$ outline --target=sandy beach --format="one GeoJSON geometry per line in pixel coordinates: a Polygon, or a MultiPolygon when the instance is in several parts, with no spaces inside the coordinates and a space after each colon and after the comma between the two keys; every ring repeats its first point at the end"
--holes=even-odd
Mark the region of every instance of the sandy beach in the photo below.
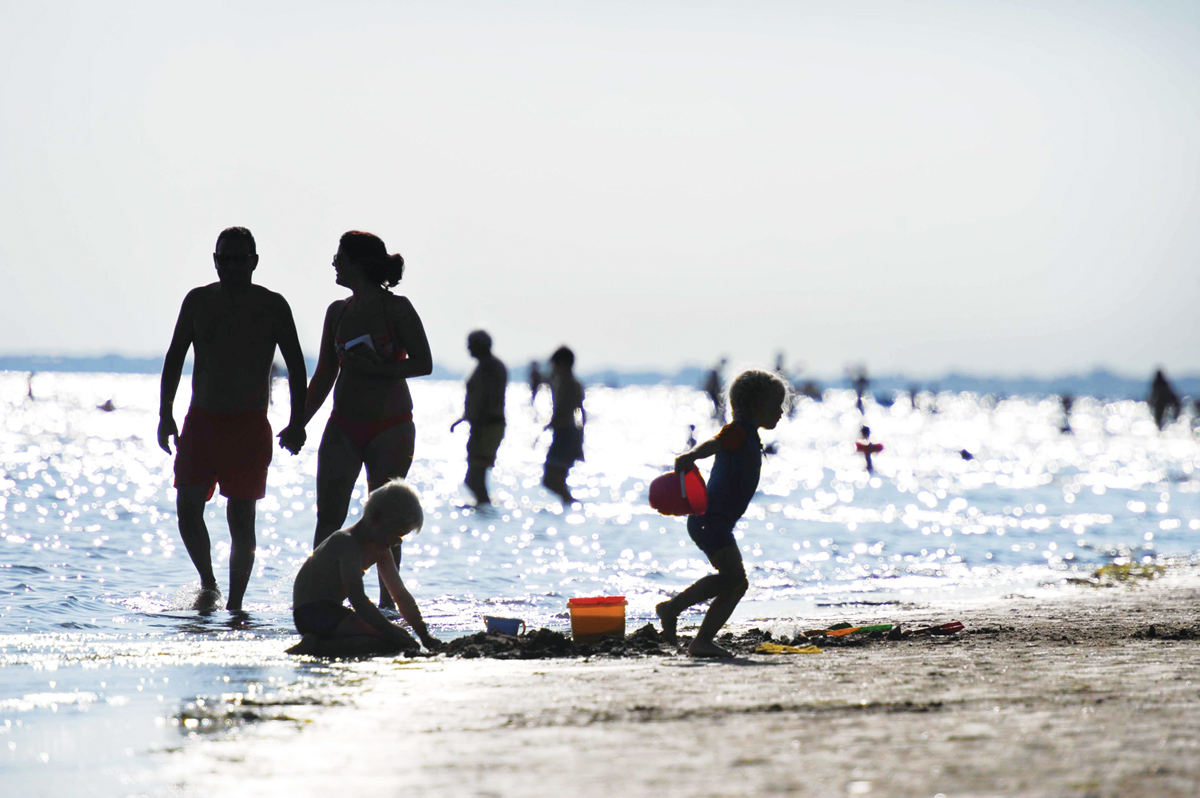
{"type": "MultiPolygon", "coordinates": [[[[1195,795],[1200,793],[1200,571],[1176,570],[1148,584],[1107,588],[1073,587],[1046,599],[1014,596],[975,605],[850,608],[847,621],[899,621],[908,626],[962,620],[967,630],[953,637],[866,642],[854,647],[829,647],[819,654],[742,657],[732,662],[696,662],[683,657],[503,661],[484,659],[373,660],[355,663],[346,671],[334,705],[319,696],[261,711],[294,720],[243,724],[229,737],[191,742],[167,756],[169,779],[185,795],[648,795],[1195,795]]],[[[778,619],[757,625],[789,634],[799,626],[794,619],[778,619]]]]}

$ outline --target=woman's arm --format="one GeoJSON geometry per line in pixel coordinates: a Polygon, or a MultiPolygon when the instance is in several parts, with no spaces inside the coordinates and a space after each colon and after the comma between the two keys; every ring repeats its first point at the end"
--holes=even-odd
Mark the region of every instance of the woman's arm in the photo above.
{"type": "Polygon", "coordinates": [[[304,423],[307,424],[323,404],[334,384],[339,372],[339,364],[336,352],[334,318],[340,318],[340,313],[335,313],[341,300],[337,300],[329,306],[324,322],[317,366],[307,390],[304,423]]]}
{"type": "Polygon", "coordinates": [[[399,342],[402,342],[407,354],[406,359],[396,362],[373,358],[352,356],[348,353],[347,366],[352,365],[356,373],[363,376],[387,379],[405,379],[429,375],[432,371],[432,359],[429,344],[419,316],[409,300],[402,296],[393,296],[385,306],[399,342]]]}

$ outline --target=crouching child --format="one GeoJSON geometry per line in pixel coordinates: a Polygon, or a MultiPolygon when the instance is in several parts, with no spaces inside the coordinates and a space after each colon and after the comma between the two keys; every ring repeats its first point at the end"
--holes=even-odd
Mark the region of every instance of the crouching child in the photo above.
{"type": "Polygon", "coordinates": [[[331,535],[316,548],[297,574],[293,590],[293,616],[296,627],[304,639],[288,653],[328,656],[350,656],[399,652],[416,652],[421,645],[400,626],[393,624],[367,596],[363,584],[363,573],[374,565],[401,614],[428,649],[435,650],[442,645],[428,630],[414,599],[404,586],[390,551],[406,535],[422,527],[423,514],[417,493],[402,479],[394,479],[370,494],[358,522],[331,535]],[[348,597],[351,607],[343,603],[348,597]]]}

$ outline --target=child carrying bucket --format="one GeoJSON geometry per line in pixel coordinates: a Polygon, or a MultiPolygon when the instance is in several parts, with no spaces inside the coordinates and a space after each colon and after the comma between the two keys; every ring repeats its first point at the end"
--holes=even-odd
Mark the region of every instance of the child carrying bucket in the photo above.
{"type": "Polygon", "coordinates": [[[731,653],[714,643],[715,637],[749,587],[741,556],[733,534],[734,527],[758,489],[762,456],[759,428],[774,429],[782,416],[788,393],[787,385],[776,375],[762,370],[748,370],[737,376],[729,390],[729,402],[734,419],[714,437],[675,459],[676,474],[688,474],[698,459],[716,455],[708,486],[707,506],[703,514],[688,516],[688,534],[717,570],[717,574],[705,576],[673,598],[657,605],[656,611],[662,623],[664,636],[673,643],[677,642],[676,626],[679,614],[688,607],[713,599],[695,638],[688,647],[688,655],[695,657],[732,657],[731,653]]]}

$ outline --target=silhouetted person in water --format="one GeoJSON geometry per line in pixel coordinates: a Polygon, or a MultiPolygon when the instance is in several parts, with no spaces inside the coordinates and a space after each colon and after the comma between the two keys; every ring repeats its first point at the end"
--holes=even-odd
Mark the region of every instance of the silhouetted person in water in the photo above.
{"type": "Polygon", "coordinates": [[[529,376],[530,398],[531,404],[535,404],[539,388],[544,383],[544,379],[537,361],[531,361],[529,371],[529,376]]]}
{"type": "Polygon", "coordinates": [[[1164,373],[1161,369],[1156,371],[1152,383],[1148,400],[1157,426],[1160,432],[1169,421],[1178,415],[1181,406],[1179,398],[1166,378],[1164,373]]]}
{"type": "Polygon", "coordinates": [[[865,366],[855,370],[852,374],[852,386],[856,394],[856,408],[860,413],[864,413],[863,399],[864,395],[868,389],[870,384],[865,366]]]}
{"type": "Polygon", "coordinates": [[[1062,425],[1059,431],[1063,434],[1074,434],[1070,424],[1070,414],[1073,406],[1074,398],[1070,394],[1065,394],[1060,397],[1062,407],[1063,417],[1062,425]]]}
{"type": "Polygon", "coordinates": [[[196,609],[213,610],[221,596],[212,568],[209,535],[204,519],[204,508],[219,483],[221,494],[227,497],[227,519],[231,536],[229,610],[240,611],[255,557],[255,504],[265,493],[267,471],[272,455],[272,431],[267,419],[270,371],[277,346],[288,366],[291,394],[290,423],[279,435],[280,445],[295,454],[304,446],[305,365],[289,305],[283,297],[251,282],[258,260],[254,238],[246,228],[232,227],[219,234],[213,258],[220,281],[189,291],[183,302],[162,371],[158,443],[170,455],[170,437],[176,436],[175,482],[180,535],[202,581],[196,609]],[[173,404],[188,348],[194,349],[191,402],[180,434],[173,417],[173,404]]]}
{"type": "Polygon", "coordinates": [[[467,382],[463,416],[451,425],[451,431],[465,420],[470,426],[470,434],[467,445],[468,467],[464,482],[474,495],[479,506],[491,504],[486,485],[487,472],[494,465],[498,448],[505,434],[505,396],[508,380],[507,367],[491,352],[492,342],[490,335],[481,329],[469,334],[467,341],[469,354],[479,363],[467,382]]]}
{"type": "Polygon", "coordinates": [[[723,380],[723,370],[727,362],[726,358],[721,358],[719,362],[707,375],[703,388],[713,404],[713,415],[716,420],[723,422],[725,414],[725,404],[723,380]]]}
{"type": "Polygon", "coordinates": [[[690,450],[696,447],[697,443],[695,436],[695,424],[688,424],[688,436],[686,444],[687,450],[690,450]]]}
{"type": "MultiPolygon", "coordinates": [[[[326,312],[317,367],[308,389],[306,421],[311,419],[333,389],[333,406],[319,447],[317,471],[317,523],[314,535],[314,549],[344,524],[357,477],[365,466],[369,491],[374,491],[394,478],[407,476],[414,455],[415,435],[413,404],[406,380],[432,373],[432,357],[422,322],[410,300],[389,291],[403,279],[404,257],[388,253],[382,239],[368,232],[350,231],[342,235],[333,263],[336,283],[352,292],[349,297],[333,301],[326,312]]],[[[380,607],[396,606],[382,581],[380,607]]],[[[392,551],[398,566],[401,548],[398,544],[392,551]]]]}
{"type": "Polygon", "coordinates": [[[35,398],[32,385],[33,383],[33,378],[36,373],[35,371],[29,371],[27,378],[27,398],[31,401],[35,401],[35,398]]]}
{"type": "Polygon", "coordinates": [[[562,498],[565,509],[575,502],[566,483],[569,470],[576,461],[583,459],[583,439],[586,415],[583,405],[585,391],[573,373],[574,353],[564,346],[556,350],[550,359],[552,369],[549,381],[553,400],[553,411],[551,422],[546,426],[553,431],[552,442],[548,451],[544,468],[543,485],[562,498]]]}
{"type": "Polygon", "coordinates": [[[870,429],[866,426],[862,426],[860,432],[860,440],[856,445],[857,452],[864,455],[867,470],[869,474],[874,474],[874,470],[872,456],[883,450],[882,444],[874,443],[870,442],[870,429]]]}

